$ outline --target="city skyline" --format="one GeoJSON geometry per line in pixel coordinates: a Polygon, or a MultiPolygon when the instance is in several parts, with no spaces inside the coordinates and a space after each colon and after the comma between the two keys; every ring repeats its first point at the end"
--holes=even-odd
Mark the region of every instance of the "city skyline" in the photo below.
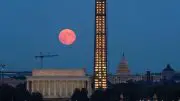
{"type": "MultiPolygon", "coordinates": [[[[0,24],[1,29],[0,32],[0,44],[2,47],[0,53],[0,63],[4,63],[8,65],[6,70],[30,70],[34,68],[40,67],[40,62],[33,57],[39,54],[41,52],[59,54],[59,56],[44,60],[44,66],[51,68],[75,68],[79,68],[83,67],[87,68],[88,72],[93,72],[94,40],[94,4],[95,0],[87,1],[80,0],[69,3],[69,1],[40,1],[10,1],[12,2],[6,1],[1,1],[0,6],[0,12],[2,12],[0,19],[1,23],[0,24]],[[75,31],[77,36],[76,42],[70,46],[63,45],[59,42],[58,37],[59,32],[65,28],[69,28],[75,31]]],[[[175,70],[179,71],[180,64],[178,58],[180,54],[177,54],[180,50],[178,43],[180,43],[179,36],[180,38],[180,11],[178,11],[180,1],[170,1],[166,2],[166,0],[161,5],[161,1],[132,1],[134,0],[120,1],[116,0],[112,1],[108,0],[108,51],[108,56],[109,64],[108,62],[109,71],[114,73],[119,65],[123,52],[124,52],[129,64],[129,68],[133,73],[140,72],[145,72],[147,69],[153,72],[161,72],[169,62],[175,70]]]]}

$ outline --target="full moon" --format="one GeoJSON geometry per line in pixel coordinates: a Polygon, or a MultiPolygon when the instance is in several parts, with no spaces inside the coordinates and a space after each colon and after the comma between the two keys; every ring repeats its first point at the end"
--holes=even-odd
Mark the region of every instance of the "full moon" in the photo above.
{"type": "Polygon", "coordinates": [[[62,44],[66,45],[70,45],[74,43],[76,39],[76,36],[74,31],[70,29],[62,29],[64,30],[60,31],[59,36],[59,40],[62,44]]]}

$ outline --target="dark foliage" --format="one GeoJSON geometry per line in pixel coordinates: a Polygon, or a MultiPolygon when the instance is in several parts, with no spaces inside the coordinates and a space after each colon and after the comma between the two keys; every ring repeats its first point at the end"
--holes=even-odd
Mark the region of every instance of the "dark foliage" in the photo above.
{"type": "Polygon", "coordinates": [[[0,101],[12,101],[14,99],[15,89],[15,88],[9,85],[5,84],[3,84],[2,86],[1,84],[0,91],[0,101]]]}
{"type": "Polygon", "coordinates": [[[74,91],[73,95],[71,97],[71,101],[80,101],[81,96],[81,92],[80,89],[76,88],[74,91]]]}
{"type": "Polygon", "coordinates": [[[71,101],[89,101],[88,94],[88,93],[87,89],[83,88],[81,90],[77,88],[74,90],[73,96],[72,94],[71,99],[71,101]]]}
{"type": "Polygon", "coordinates": [[[30,101],[43,101],[43,98],[41,93],[37,92],[34,92],[31,94],[30,101]]]}
{"type": "MultiPolygon", "coordinates": [[[[123,101],[134,101],[147,98],[152,99],[154,94],[156,94],[158,100],[169,101],[173,101],[171,100],[177,101],[180,96],[180,84],[172,83],[164,83],[154,84],[140,83],[136,83],[130,82],[126,84],[120,84],[112,85],[111,88],[109,88],[105,90],[99,89],[93,92],[89,100],[88,98],[88,94],[87,89],[83,88],[81,90],[79,89],[75,89],[73,94],[71,98],[71,101],[114,101],[120,101],[120,95],[123,94],[123,101]]],[[[0,86],[0,101],[43,101],[43,99],[42,95],[38,92],[29,93],[26,89],[26,84],[20,84],[15,87],[5,84],[4,84],[0,86]]]]}
{"type": "Polygon", "coordinates": [[[111,86],[113,87],[105,90],[106,91],[100,90],[96,90],[92,95],[90,101],[120,101],[120,95],[123,94],[123,101],[136,101],[142,99],[150,99],[152,100],[155,93],[157,95],[157,99],[159,100],[168,101],[173,101],[171,100],[177,101],[180,96],[180,84],[171,83],[165,84],[159,84],[135,83],[129,82],[131,83],[125,84],[118,84],[111,86]]]}
{"type": "Polygon", "coordinates": [[[91,97],[90,101],[105,101],[105,98],[104,93],[102,89],[99,89],[95,91],[91,96],[91,97]]]}
{"type": "Polygon", "coordinates": [[[31,96],[29,92],[28,92],[26,88],[26,84],[20,84],[16,86],[15,91],[17,93],[14,94],[15,98],[14,96],[14,101],[26,101],[24,100],[29,101],[30,101],[30,96],[31,96]]]}
{"type": "Polygon", "coordinates": [[[80,101],[89,101],[88,97],[88,93],[87,89],[83,88],[82,88],[80,93],[81,99],[80,97],[80,101]]]}
{"type": "Polygon", "coordinates": [[[26,84],[20,84],[15,87],[13,87],[7,84],[4,84],[0,86],[0,101],[43,101],[43,98],[41,94],[37,92],[35,92],[31,94],[26,89],[26,84]]]}

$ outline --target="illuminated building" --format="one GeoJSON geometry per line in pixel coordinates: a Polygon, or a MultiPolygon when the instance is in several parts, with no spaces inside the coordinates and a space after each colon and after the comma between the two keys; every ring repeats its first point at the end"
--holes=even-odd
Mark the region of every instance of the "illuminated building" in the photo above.
{"type": "Polygon", "coordinates": [[[100,88],[104,89],[107,88],[107,41],[106,24],[106,0],[96,0],[95,9],[96,9],[95,14],[95,44],[94,61],[94,88],[96,89],[100,88]]]}
{"type": "Polygon", "coordinates": [[[119,66],[118,67],[116,73],[117,75],[121,75],[122,76],[123,75],[128,76],[126,75],[130,75],[130,71],[128,67],[128,63],[125,57],[124,52],[122,58],[122,59],[119,66]]]}
{"type": "Polygon", "coordinates": [[[27,87],[28,91],[33,92],[40,92],[43,96],[43,98],[48,99],[48,98],[52,99],[57,98],[70,98],[72,95],[75,89],[76,88],[80,88],[78,89],[86,88],[88,91],[89,96],[91,93],[91,81],[90,77],[86,76],[84,69],[45,69],[43,70],[33,70],[32,75],[32,76],[27,77],[27,87]]]}
{"type": "Polygon", "coordinates": [[[130,75],[130,71],[128,67],[128,63],[125,57],[124,52],[123,55],[119,65],[116,71],[116,75],[109,75],[109,77],[108,77],[110,82],[114,84],[123,83],[127,83],[128,80],[132,79],[132,75],[130,75]]]}

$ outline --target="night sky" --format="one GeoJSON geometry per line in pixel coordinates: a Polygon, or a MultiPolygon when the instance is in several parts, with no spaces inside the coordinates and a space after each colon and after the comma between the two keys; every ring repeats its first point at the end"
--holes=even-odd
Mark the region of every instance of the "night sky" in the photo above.
{"type": "MultiPolygon", "coordinates": [[[[7,64],[6,70],[30,70],[40,67],[40,62],[34,58],[35,55],[39,55],[40,52],[55,54],[59,54],[59,57],[47,58],[44,59],[44,68],[77,68],[86,67],[89,73],[93,70],[94,34],[94,22],[95,0],[0,0],[0,63],[4,63],[7,64]],[[58,38],[59,31],[65,28],[69,28],[75,31],[77,36],[77,40],[73,45],[69,46],[62,45],[59,41],[58,38]]],[[[180,70],[180,5],[180,0],[108,0],[108,50],[109,68],[110,72],[115,72],[118,65],[124,52],[129,64],[129,67],[132,73],[144,72],[148,69],[154,72],[159,72],[164,68],[167,63],[170,63],[175,70],[180,70]]]]}

